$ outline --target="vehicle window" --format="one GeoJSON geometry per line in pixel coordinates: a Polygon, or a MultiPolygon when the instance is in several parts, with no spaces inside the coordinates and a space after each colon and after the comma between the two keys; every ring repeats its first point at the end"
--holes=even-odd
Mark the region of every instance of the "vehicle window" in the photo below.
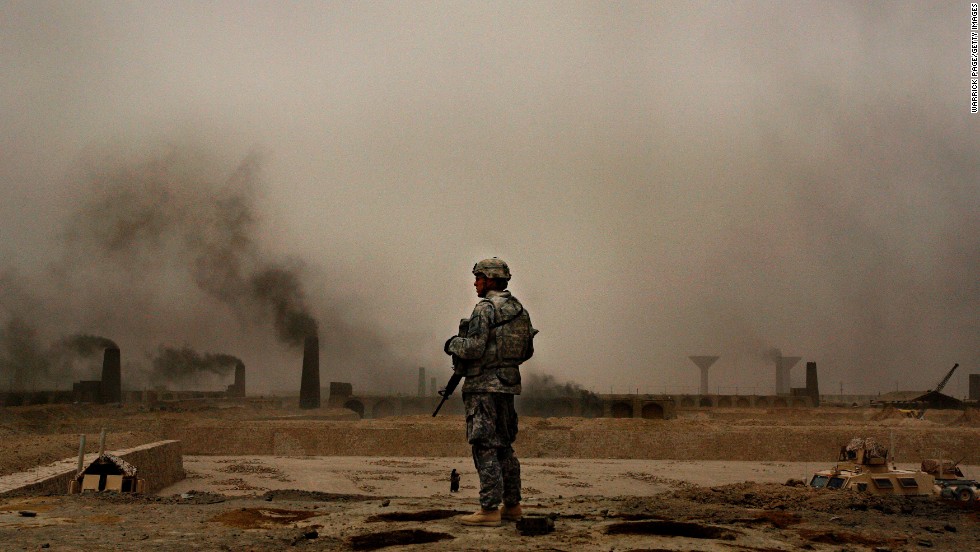
{"type": "Polygon", "coordinates": [[[829,478],[828,476],[820,475],[814,475],[810,483],[810,486],[816,488],[822,488],[826,486],[829,478]]]}
{"type": "Polygon", "coordinates": [[[899,482],[901,487],[906,488],[917,488],[918,486],[917,481],[913,478],[906,477],[904,478],[899,478],[899,482]]]}
{"type": "Polygon", "coordinates": [[[845,479],[838,477],[832,477],[828,482],[826,486],[830,489],[838,489],[842,487],[845,482],[845,479]]]}
{"type": "Polygon", "coordinates": [[[887,478],[871,478],[877,488],[882,489],[890,489],[894,488],[893,484],[891,480],[887,478]]]}

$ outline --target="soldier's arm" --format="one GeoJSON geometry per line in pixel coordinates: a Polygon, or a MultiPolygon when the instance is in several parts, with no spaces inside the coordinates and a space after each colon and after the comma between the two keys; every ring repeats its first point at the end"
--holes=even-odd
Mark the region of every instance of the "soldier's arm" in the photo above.
{"type": "Polygon", "coordinates": [[[467,360],[477,359],[482,357],[486,348],[491,324],[492,307],[488,301],[482,301],[476,305],[470,319],[466,337],[454,337],[448,344],[447,349],[450,353],[467,360]]]}

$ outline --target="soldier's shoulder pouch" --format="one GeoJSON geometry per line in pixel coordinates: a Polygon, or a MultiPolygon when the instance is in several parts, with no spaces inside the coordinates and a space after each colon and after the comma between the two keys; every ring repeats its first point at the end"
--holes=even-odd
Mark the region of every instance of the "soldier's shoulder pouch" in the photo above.
{"type": "Polygon", "coordinates": [[[530,358],[533,354],[533,338],[537,331],[532,327],[530,318],[528,313],[518,301],[512,301],[517,305],[516,312],[505,312],[504,308],[500,309],[498,319],[493,325],[497,348],[497,355],[502,360],[520,363],[530,358]]]}

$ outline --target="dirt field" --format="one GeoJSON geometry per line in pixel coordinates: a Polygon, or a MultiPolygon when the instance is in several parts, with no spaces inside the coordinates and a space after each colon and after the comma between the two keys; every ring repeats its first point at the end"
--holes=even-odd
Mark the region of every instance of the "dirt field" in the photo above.
{"type": "MultiPolygon", "coordinates": [[[[157,412],[133,407],[43,406],[0,409],[0,476],[78,454],[78,433],[87,433],[90,452],[97,448],[99,428],[109,427],[108,449],[118,449],[165,438],[186,439],[184,466],[189,477],[155,496],[22,496],[0,499],[0,550],[285,550],[702,550],[975,550],[980,539],[979,513],[930,499],[875,498],[855,493],[819,491],[784,484],[787,480],[833,464],[839,442],[824,443],[820,435],[877,436],[894,441],[900,463],[917,464],[916,449],[941,449],[954,459],[958,450],[976,451],[980,430],[975,413],[937,412],[922,421],[903,419],[881,411],[853,409],[772,412],[759,410],[689,411],[672,421],[641,420],[524,418],[516,450],[522,458],[526,513],[550,517],[555,531],[539,536],[522,536],[513,522],[498,528],[465,528],[453,518],[476,509],[476,478],[466,452],[461,419],[420,417],[353,421],[345,410],[305,412],[255,407],[216,407],[197,404],[157,412]],[[448,493],[447,473],[453,466],[463,473],[461,493],[448,493]],[[337,440],[355,455],[297,453],[297,447],[332,451],[337,440]],[[591,435],[599,447],[580,444],[591,435]],[[312,434],[329,436],[309,445],[312,434]]],[[[968,475],[979,476],[973,459],[966,462],[968,475]]]]}

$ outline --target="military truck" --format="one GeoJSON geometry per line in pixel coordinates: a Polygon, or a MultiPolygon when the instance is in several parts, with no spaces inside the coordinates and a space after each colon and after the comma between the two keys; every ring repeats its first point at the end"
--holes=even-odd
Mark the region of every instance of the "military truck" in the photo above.
{"type": "Polygon", "coordinates": [[[841,447],[837,464],[831,469],[819,471],[813,474],[808,486],[819,489],[846,489],[878,495],[933,495],[935,480],[934,476],[923,471],[899,470],[888,456],[888,450],[871,438],[854,438],[845,446],[841,447]]]}
{"type": "Polygon", "coordinates": [[[980,482],[974,479],[967,478],[958,466],[959,462],[954,462],[947,460],[927,459],[922,461],[921,467],[922,471],[929,473],[935,477],[935,489],[940,498],[955,501],[974,506],[980,505],[980,482]]]}

